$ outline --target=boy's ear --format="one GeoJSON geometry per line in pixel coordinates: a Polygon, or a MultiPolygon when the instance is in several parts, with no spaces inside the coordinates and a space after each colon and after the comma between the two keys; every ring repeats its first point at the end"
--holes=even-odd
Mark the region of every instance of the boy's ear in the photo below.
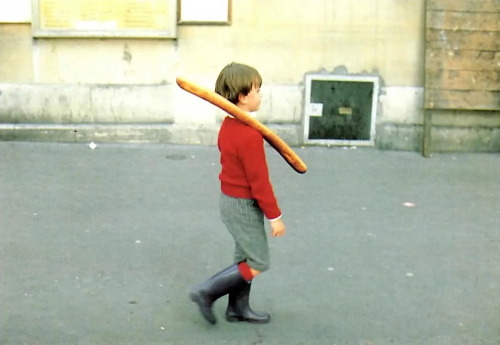
{"type": "Polygon", "coordinates": [[[246,97],[247,99],[246,95],[242,94],[244,93],[239,93],[241,94],[238,94],[238,102],[242,104],[245,104],[246,102],[246,97]]]}

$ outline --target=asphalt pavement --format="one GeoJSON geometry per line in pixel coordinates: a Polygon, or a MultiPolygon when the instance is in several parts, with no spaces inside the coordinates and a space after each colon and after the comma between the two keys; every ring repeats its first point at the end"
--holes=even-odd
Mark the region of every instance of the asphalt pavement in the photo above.
{"type": "Polygon", "coordinates": [[[216,147],[133,144],[72,144],[0,142],[0,345],[147,344],[395,345],[500,345],[500,154],[436,154],[427,159],[414,152],[381,151],[372,148],[310,147],[295,149],[310,168],[304,176],[294,172],[274,150],[267,148],[271,176],[287,228],[285,238],[270,238],[272,268],[254,280],[251,301],[253,309],[271,313],[271,323],[262,326],[224,321],[225,297],[213,307],[219,321],[214,327],[205,322],[188,296],[189,287],[231,264],[233,242],[219,218],[218,153],[216,147]]]}

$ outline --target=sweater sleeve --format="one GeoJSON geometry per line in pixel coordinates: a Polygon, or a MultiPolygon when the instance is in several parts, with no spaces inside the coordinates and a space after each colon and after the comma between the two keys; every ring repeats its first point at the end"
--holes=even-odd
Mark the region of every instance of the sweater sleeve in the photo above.
{"type": "Polygon", "coordinates": [[[275,219],[281,217],[281,211],[278,205],[270,180],[264,147],[263,137],[258,133],[256,131],[253,135],[249,136],[245,143],[240,149],[241,150],[240,155],[245,171],[246,176],[250,187],[253,198],[256,199],[266,218],[271,219],[275,219]]]}

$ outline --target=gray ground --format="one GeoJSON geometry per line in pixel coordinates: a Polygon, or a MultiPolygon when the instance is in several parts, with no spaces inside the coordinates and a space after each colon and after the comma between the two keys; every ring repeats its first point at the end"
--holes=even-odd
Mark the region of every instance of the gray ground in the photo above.
{"type": "Polygon", "coordinates": [[[284,238],[271,238],[272,269],[253,282],[253,309],[271,312],[272,322],[266,325],[230,324],[223,320],[226,298],[214,305],[220,322],[214,327],[207,324],[187,296],[189,287],[230,264],[233,243],[218,217],[218,153],[215,147],[151,145],[98,145],[95,151],[82,144],[52,144],[0,142],[0,344],[286,344],[387,345],[391,344],[468,345],[500,345],[500,156],[496,154],[446,154],[426,159],[415,153],[317,147],[296,150],[310,168],[305,175],[296,174],[273,149],[268,149],[268,164],[289,232],[284,238]]]}

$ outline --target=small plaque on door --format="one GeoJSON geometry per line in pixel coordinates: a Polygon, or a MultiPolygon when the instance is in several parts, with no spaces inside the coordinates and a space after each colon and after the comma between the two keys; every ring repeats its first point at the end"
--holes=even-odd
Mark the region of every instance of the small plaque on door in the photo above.
{"type": "Polygon", "coordinates": [[[350,107],[339,107],[338,111],[339,115],[352,115],[353,113],[352,108],[350,107]]]}

